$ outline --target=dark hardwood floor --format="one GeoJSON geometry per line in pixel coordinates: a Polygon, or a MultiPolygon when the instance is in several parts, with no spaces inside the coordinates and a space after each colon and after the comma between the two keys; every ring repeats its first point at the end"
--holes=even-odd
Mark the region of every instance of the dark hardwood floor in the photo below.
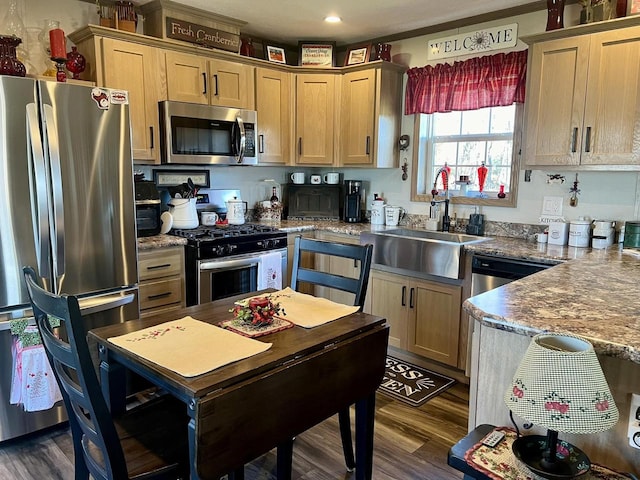
{"type": "MultiPolygon", "coordinates": [[[[412,407],[381,394],[377,395],[374,463],[373,479],[378,480],[445,480],[462,478],[462,474],[447,466],[446,459],[449,448],[467,433],[468,405],[468,387],[457,382],[453,387],[419,407],[412,407]]],[[[0,480],[73,480],[73,451],[70,433],[67,427],[58,427],[45,432],[0,444],[0,480]]],[[[355,477],[345,470],[338,430],[337,415],[295,438],[293,480],[346,480],[355,477]]],[[[275,480],[275,451],[271,451],[255,460],[245,468],[246,480],[275,480]]]]}

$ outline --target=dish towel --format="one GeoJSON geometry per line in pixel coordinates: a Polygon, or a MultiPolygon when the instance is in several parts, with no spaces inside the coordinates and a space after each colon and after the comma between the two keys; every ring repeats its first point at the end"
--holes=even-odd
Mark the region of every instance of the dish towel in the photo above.
{"type": "Polygon", "coordinates": [[[282,289],[282,258],[280,252],[272,252],[261,256],[258,268],[258,284],[257,286],[258,290],[273,288],[278,290],[282,289]]]}
{"type": "MultiPolygon", "coordinates": [[[[42,343],[36,325],[28,325],[28,318],[11,320],[13,370],[10,397],[10,404],[22,405],[25,411],[32,412],[49,409],[62,398],[59,388],[42,343]]],[[[50,321],[52,326],[59,326],[59,320],[50,321]]]]}

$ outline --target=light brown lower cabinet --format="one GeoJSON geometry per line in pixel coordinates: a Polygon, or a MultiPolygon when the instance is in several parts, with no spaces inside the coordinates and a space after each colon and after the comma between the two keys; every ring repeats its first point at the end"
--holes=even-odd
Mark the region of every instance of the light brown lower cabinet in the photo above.
{"type": "Polygon", "coordinates": [[[170,310],[174,310],[185,306],[184,257],[184,246],[151,249],[139,252],[138,266],[140,283],[139,284],[140,312],[141,318],[170,310]]]}
{"type": "Polygon", "coordinates": [[[457,367],[458,359],[462,286],[441,283],[374,270],[372,270],[370,275],[365,312],[386,318],[390,326],[389,346],[403,349],[444,364],[457,367]]]}

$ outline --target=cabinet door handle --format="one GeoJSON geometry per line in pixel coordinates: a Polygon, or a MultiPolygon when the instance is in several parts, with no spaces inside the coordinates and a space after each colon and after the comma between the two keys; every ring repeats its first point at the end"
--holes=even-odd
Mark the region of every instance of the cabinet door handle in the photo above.
{"type": "Polygon", "coordinates": [[[203,79],[203,94],[206,94],[207,92],[207,75],[206,73],[202,73],[203,79]]]}
{"type": "Polygon", "coordinates": [[[154,137],[153,126],[151,126],[149,127],[150,133],[150,149],[153,149],[154,147],[154,137]]]}
{"type": "Polygon", "coordinates": [[[264,153],[264,136],[265,135],[261,134],[259,136],[259,153],[264,153]]]}
{"type": "Polygon", "coordinates": [[[410,295],[409,306],[410,308],[414,308],[414,289],[413,286],[410,290],[410,295]]]}
{"type": "Polygon", "coordinates": [[[585,148],[585,152],[590,152],[591,146],[591,128],[590,126],[586,128],[585,148]]]}
{"type": "Polygon", "coordinates": [[[574,127],[572,134],[571,147],[571,152],[574,153],[576,152],[577,139],[578,131],[578,127],[574,127]]]}
{"type": "Polygon", "coordinates": [[[218,88],[218,75],[216,74],[212,76],[214,77],[215,92],[214,95],[217,96],[219,95],[218,88]]]}
{"type": "Polygon", "coordinates": [[[370,153],[370,136],[367,136],[366,139],[366,155],[369,155],[370,153]]]}
{"type": "Polygon", "coordinates": [[[165,298],[171,296],[171,292],[167,292],[163,293],[154,295],[149,295],[146,297],[150,300],[156,300],[161,298],[165,298]]]}
{"type": "Polygon", "coordinates": [[[401,306],[406,306],[406,300],[405,302],[406,296],[406,286],[403,286],[402,289],[401,306]]]}
{"type": "Polygon", "coordinates": [[[299,136],[298,147],[299,156],[302,156],[302,138],[300,137],[299,136]]]}
{"type": "Polygon", "coordinates": [[[169,263],[165,263],[167,264],[160,264],[147,267],[147,270],[154,270],[159,269],[168,268],[172,265],[169,263]]]}

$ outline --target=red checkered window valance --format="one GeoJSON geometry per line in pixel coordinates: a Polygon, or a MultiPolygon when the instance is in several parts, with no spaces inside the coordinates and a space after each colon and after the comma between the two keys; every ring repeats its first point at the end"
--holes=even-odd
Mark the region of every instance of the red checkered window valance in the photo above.
{"type": "Polygon", "coordinates": [[[444,63],[433,66],[417,67],[407,70],[408,78],[405,96],[405,115],[418,113],[429,114],[437,112],[444,113],[452,111],[474,110],[486,107],[503,106],[524,102],[527,59],[527,50],[472,58],[468,60],[451,64],[444,63]]]}

